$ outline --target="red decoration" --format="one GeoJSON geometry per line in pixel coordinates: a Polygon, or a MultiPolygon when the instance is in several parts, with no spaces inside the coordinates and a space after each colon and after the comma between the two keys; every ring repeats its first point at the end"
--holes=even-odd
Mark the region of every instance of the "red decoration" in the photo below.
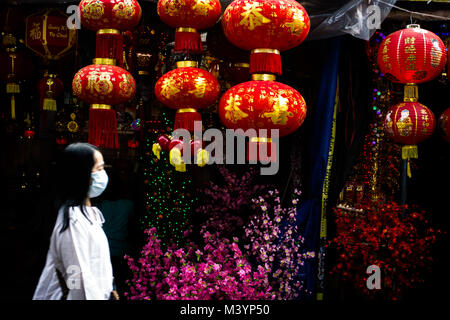
{"type": "Polygon", "coordinates": [[[185,51],[197,53],[202,51],[202,46],[200,36],[197,30],[205,29],[215,25],[221,14],[221,6],[219,0],[185,0],[181,1],[165,0],[159,0],[157,6],[157,12],[163,22],[176,29],[175,36],[175,51],[185,51]]]}
{"type": "Polygon", "coordinates": [[[134,139],[129,139],[127,143],[129,148],[131,149],[135,149],[139,147],[139,143],[138,141],[134,139]]]}
{"type": "Polygon", "coordinates": [[[435,125],[435,119],[433,113],[425,106],[417,102],[402,102],[390,108],[386,116],[384,125],[386,134],[395,142],[406,145],[416,145],[430,137],[434,131],[435,125]]]}
{"type": "Polygon", "coordinates": [[[52,111],[57,111],[57,106],[56,99],[62,94],[64,90],[64,86],[62,81],[58,78],[56,74],[46,73],[42,79],[39,82],[40,102],[41,110],[52,111]]]}
{"type": "Polygon", "coordinates": [[[52,60],[56,60],[60,58],[70,50],[76,42],[77,33],[76,29],[67,29],[67,22],[68,16],[58,9],[47,9],[47,10],[31,15],[26,18],[26,30],[25,45],[39,55],[45,59],[52,60]]]}
{"type": "Polygon", "coordinates": [[[142,13],[141,8],[137,0],[82,0],[79,5],[81,21],[83,26],[91,30],[110,29],[127,30],[133,28],[139,23],[142,13]]]}
{"type": "Polygon", "coordinates": [[[237,85],[228,90],[222,97],[219,104],[219,115],[221,120],[227,128],[234,129],[242,128],[244,130],[251,129],[279,129],[279,135],[284,136],[290,134],[298,129],[304,121],[306,114],[306,104],[301,94],[290,86],[274,81],[249,81],[244,83],[237,85]]]}
{"type": "Polygon", "coordinates": [[[439,127],[442,133],[444,139],[448,142],[450,142],[450,108],[448,108],[442,113],[439,119],[439,127]]]}
{"type": "Polygon", "coordinates": [[[439,75],[445,65],[446,59],[445,48],[441,39],[433,33],[427,30],[423,29],[418,25],[408,25],[407,28],[395,32],[386,37],[383,41],[378,52],[378,64],[381,70],[390,81],[400,83],[421,83],[429,81],[433,79],[439,75]]]}
{"type": "Polygon", "coordinates": [[[194,130],[194,121],[202,119],[196,109],[200,109],[205,108],[211,105],[218,99],[220,92],[220,87],[216,78],[210,73],[194,66],[198,65],[192,61],[181,61],[177,63],[178,68],[171,71],[163,75],[157,82],[155,86],[155,93],[158,100],[169,108],[178,109],[175,120],[174,129],[183,128],[192,131],[194,130]]]}
{"type": "Polygon", "coordinates": [[[295,1],[291,0],[267,0],[263,1],[251,0],[234,0],[227,8],[224,13],[222,20],[222,24],[224,32],[229,41],[238,47],[245,50],[252,50],[250,58],[250,73],[268,73],[281,74],[281,64],[280,51],[288,50],[297,46],[305,40],[310,28],[310,22],[309,17],[302,5],[295,1]]]}

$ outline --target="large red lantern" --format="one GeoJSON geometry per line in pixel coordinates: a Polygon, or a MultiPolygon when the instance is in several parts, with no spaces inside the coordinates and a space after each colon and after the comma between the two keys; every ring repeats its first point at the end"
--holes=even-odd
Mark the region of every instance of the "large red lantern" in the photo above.
{"type": "Polygon", "coordinates": [[[197,67],[197,62],[191,61],[178,61],[177,68],[163,75],[157,82],[155,86],[155,93],[158,100],[169,108],[178,109],[175,120],[174,129],[183,128],[192,131],[194,130],[194,121],[202,120],[196,109],[200,109],[205,108],[211,105],[218,99],[220,92],[220,87],[216,78],[210,73],[197,67]]]}
{"type": "Polygon", "coordinates": [[[89,142],[95,145],[110,148],[119,148],[119,143],[117,133],[117,125],[116,114],[112,107],[112,105],[126,102],[134,96],[136,89],[136,84],[134,79],[129,72],[115,65],[113,59],[97,58],[93,60],[94,64],[85,67],[78,71],[73,79],[72,86],[73,93],[81,99],[91,105],[89,117],[89,142]]]}
{"type": "MultiPolygon", "coordinates": [[[[279,129],[279,136],[285,136],[294,132],[302,125],[306,115],[306,104],[303,98],[299,92],[289,86],[275,81],[275,76],[266,74],[252,74],[253,80],[236,85],[227,91],[222,97],[219,104],[219,115],[222,122],[228,129],[241,129],[245,130],[252,129],[279,129]]],[[[251,149],[251,144],[256,144],[259,148],[263,147],[267,150],[271,150],[270,145],[271,143],[270,130],[266,137],[254,137],[249,142],[249,152],[251,149]]],[[[248,160],[263,160],[253,154],[248,153],[248,160]]],[[[274,155],[269,152],[265,154],[272,160],[276,160],[274,155]]]]}
{"type": "Polygon", "coordinates": [[[281,74],[281,64],[280,51],[288,50],[297,46],[305,40],[310,28],[310,22],[309,17],[302,5],[293,0],[267,0],[263,1],[253,0],[234,0],[227,8],[224,13],[222,20],[222,24],[224,32],[229,41],[238,47],[245,50],[251,50],[250,63],[250,73],[268,73],[281,74]]]}
{"type": "Polygon", "coordinates": [[[411,83],[417,84],[429,81],[437,77],[440,73],[445,65],[446,60],[445,47],[441,39],[432,32],[421,28],[418,24],[407,25],[407,28],[395,32],[386,37],[383,41],[378,52],[378,64],[381,70],[390,81],[404,84],[411,83]]]}
{"type": "Polygon", "coordinates": [[[450,142],[450,108],[448,108],[442,113],[439,119],[439,129],[441,130],[443,138],[448,142],[450,142]]]}
{"type": "Polygon", "coordinates": [[[77,41],[76,37],[77,33],[76,29],[67,29],[67,22],[68,16],[59,10],[57,9],[47,9],[45,11],[31,15],[26,18],[26,28],[25,45],[40,56],[47,60],[55,60],[59,59],[69,51],[77,41]]]}
{"type": "Polygon", "coordinates": [[[200,37],[198,30],[206,29],[214,25],[220,17],[221,13],[221,5],[219,0],[185,0],[181,1],[169,0],[159,0],[157,6],[157,12],[163,22],[176,29],[175,36],[175,51],[186,51],[195,53],[203,51],[200,37]]]}
{"type": "Polygon", "coordinates": [[[79,5],[80,14],[82,25],[88,29],[93,30],[97,30],[96,47],[96,58],[114,58],[119,66],[123,66],[123,36],[121,31],[134,28],[139,22],[141,18],[142,12],[140,5],[136,0],[82,0],[79,5]]]}
{"type": "Polygon", "coordinates": [[[403,144],[402,151],[402,159],[408,160],[408,176],[411,177],[409,162],[409,158],[418,158],[418,152],[417,145],[431,136],[435,128],[435,117],[428,107],[414,101],[404,101],[390,108],[386,116],[384,124],[384,130],[388,137],[392,139],[395,143],[403,144]]]}

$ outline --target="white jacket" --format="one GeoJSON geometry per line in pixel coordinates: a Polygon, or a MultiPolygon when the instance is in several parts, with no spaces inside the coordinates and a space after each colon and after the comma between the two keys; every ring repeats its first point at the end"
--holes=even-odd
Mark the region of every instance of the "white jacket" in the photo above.
{"type": "Polygon", "coordinates": [[[60,271],[69,289],[67,300],[108,300],[113,289],[113,276],[108,241],[102,227],[105,220],[99,209],[95,207],[85,207],[89,220],[84,216],[79,207],[70,207],[69,212],[69,226],[64,232],[60,233],[63,221],[63,209],[59,210],[58,217],[51,238],[46,262],[32,300],[60,300],[62,296],[62,290],[57,276],[56,269],[60,271]]]}

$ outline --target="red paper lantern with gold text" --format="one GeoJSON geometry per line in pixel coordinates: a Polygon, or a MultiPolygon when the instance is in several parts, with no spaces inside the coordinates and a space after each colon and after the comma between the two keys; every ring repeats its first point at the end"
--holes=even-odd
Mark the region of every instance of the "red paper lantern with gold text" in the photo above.
{"type": "Polygon", "coordinates": [[[134,28],[139,22],[141,18],[142,12],[140,5],[136,0],[82,0],[79,5],[81,21],[82,25],[88,29],[93,30],[97,30],[96,45],[96,58],[111,58],[116,60],[117,65],[123,66],[123,36],[121,31],[134,28]]]}
{"type": "Polygon", "coordinates": [[[429,81],[437,77],[445,66],[446,60],[445,46],[440,38],[432,32],[421,28],[417,25],[413,24],[404,29],[395,32],[386,37],[383,41],[378,52],[378,64],[382,73],[384,73],[388,79],[394,82],[406,84],[416,84],[429,81]]]}
{"type": "Polygon", "coordinates": [[[134,79],[129,72],[115,65],[113,59],[97,58],[93,60],[94,64],[85,67],[78,71],[73,79],[72,86],[73,93],[81,99],[91,105],[89,117],[89,143],[107,148],[118,148],[117,123],[115,111],[112,109],[112,105],[123,103],[129,100],[134,96],[136,89],[136,84],[134,79]]]}
{"type": "Polygon", "coordinates": [[[67,24],[68,16],[58,9],[47,9],[47,10],[28,16],[25,21],[26,25],[25,45],[40,56],[47,60],[55,60],[59,59],[69,51],[77,41],[77,33],[76,29],[68,29],[67,24]]]}
{"type": "MultiPolygon", "coordinates": [[[[297,130],[302,124],[305,118],[307,109],[305,101],[298,91],[287,85],[275,81],[267,80],[267,76],[274,80],[275,76],[269,75],[264,75],[261,79],[259,74],[256,74],[251,77],[255,80],[242,83],[235,86],[228,90],[222,97],[219,104],[219,115],[222,122],[228,129],[241,129],[245,131],[249,129],[268,129],[267,137],[257,137],[250,139],[249,150],[250,152],[250,145],[254,142],[259,148],[264,146],[267,150],[271,150],[270,145],[271,144],[270,129],[279,129],[279,136],[285,136],[290,134],[297,130]]],[[[264,160],[259,157],[249,153],[248,159],[253,160],[257,159],[264,160]]],[[[267,151],[266,154],[270,160],[276,160],[274,155],[267,151]]]]}
{"type": "Polygon", "coordinates": [[[224,32],[229,41],[238,47],[245,50],[251,50],[250,63],[250,73],[266,73],[281,74],[281,62],[280,51],[288,50],[297,46],[305,40],[310,28],[310,22],[309,17],[302,5],[293,0],[267,0],[263,1],[253,0],[235,0],[225,10],[222,20],[222,24],[224,32]]]}
{"type": "Polygon", "coordinates": [[[163,75],[157,82],[155,86],[155,93],[158,100],[165,105],[170,108],[178,110],[175,117],[174,129],[180,128],[184,128],[190,131],[194,131],[194,121],[200,121],[202,116],[195,110],[205,108],[211,105],[218,99],[220,92],[220,87],[216,78],[210,73],[203,69],[197,68],[197,62],[191,61],[178,61],[177,68],[163,75]]]}
{"type": "Polygon", "coordinates": [[[402,151],[402,159],[408,160],[408,176],[411,177],[409,162],[409,158],[418,158],[418,152],[417,145],[431,136],[435,128],[435,117],[429,108],[415,101],[404,101],[390,108],[387,113],[384,124],[384,130],[388,137],[392,139],[395,143],[403,144],[402,151]]]}
{"type": "Polygon", "coordinates": [[[181,1],[165,0],[159,0],[157,6],[157,12],[163,22],[176,29],[175,36],[175,45],[174,49],[177,51],[187,51],[193,53],[197,53],[202,51],[202,45],[200,35],[197,30],[206,29],[214,25],[220,17],[221,13],[221,5],[219,0],[185,0],[181,1]]]}
{"type": "Polygon", "coordinates": [[[439,129],[441,130],[443,138],[448,142],[450,142],[450,108],[448,108],[442,113],[439,119],[439,129]]]}

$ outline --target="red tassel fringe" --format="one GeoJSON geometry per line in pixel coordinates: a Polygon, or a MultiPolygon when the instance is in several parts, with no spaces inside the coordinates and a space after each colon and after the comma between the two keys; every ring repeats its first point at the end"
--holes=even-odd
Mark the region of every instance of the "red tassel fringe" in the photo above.
{"type": "Polygon", "coordinates": [[[266,161],[275,162],[277,161],[276,156],[276,151],[273,155],[271,152],[271,146],[273,142],[255,142],[249,141],[247,145],[247,161],[266,161]],[[262,159],[259,154],[259,150],[262,148],[265,148],[265,155],[262,159]]]}
{"type": "Polygon", "coordinates": [[[249,69],[250,74],[261,73],[270,73],[278,75],[282,75],[281,57],[279,54],[269,53],[251,53],[250,58],[250,71],[249,69]]]}
{"type": "Polygon", "coordinates": [[[184,32],[176,31],[175,34],[175,43],[174,50],[177,51],[181,51],[193,53],[201,53],[203,50],[200,34],[197,32],[184,32]]]}
{"type": "Polygon", "coordinates": [[[115,59],[117,66],[123,67],[123,38],[122,34],[108,33],[104,33],[102,34],[97,34],[96,41],[96,58],[106,58],[115,59]]]}
{"type": "Polygon", "coordinates": [[[201,121],[201,117],[200,113],[196,112],[177,112],[175,117],[174,128],[174,129],[183,128],[192,132],[194,131],[194,121],[201,121]]]}
{"type": "Polygon", "coordinates": [[[116,114],[115,110],[97,109],[92,109],[91,107],[89,114],[89,135],[88,142],[98,147],[114,149],[119,149],[120,147],[118,138],[116,114]]]}

